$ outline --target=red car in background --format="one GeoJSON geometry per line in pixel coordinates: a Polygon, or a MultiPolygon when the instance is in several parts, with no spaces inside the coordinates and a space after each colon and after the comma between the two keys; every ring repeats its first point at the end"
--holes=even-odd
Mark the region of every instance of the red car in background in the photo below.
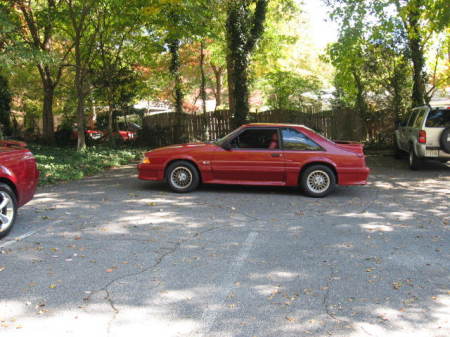
{"type": "Polygon", "coordinates": [[[17,215],[17,209],[27,203],[33,198],[37,185],[39,173],[36,166],[36,161],[31,152],[26,147],[26,143],[11,141],[0,141],[0,239],[9,233],[13,226],[17,215]]]}
{"type": "Polygon", "coordinates": [[[143,180],[165,180],[174,192],[189,192],[195,190],[200,182],[212,184],[267,185],[276,186],[300,186],[308,196],[323,197],[334,191],[336,185],[362,185],[367,183],[369,169],[366,165],[362,144],[350,142],[331,141],[302,125],[280,124],[246,124],[223,138],[213,142],[176,145],[156,149],[145,153],[143,162],[138,165],[139,178],[143,180]]]}
{"type": "MultiPolygon", "coordinates": [[[[123,141],[123,142],[127,142],[136,140],[139,131],[141,127],[135,123],[129,122],[119,122],[117,126],[119,131],[113,131],[113,135],[119,137],[117,138],[123,141]]],[[[85,132],[87,139],[95,141],[100,141],[108,136],[108,131],[97,130],[87,129],[85,132]]],[[[72,137],[75,139],[78,137],[78,131],[74,128],[72,137]]]]}

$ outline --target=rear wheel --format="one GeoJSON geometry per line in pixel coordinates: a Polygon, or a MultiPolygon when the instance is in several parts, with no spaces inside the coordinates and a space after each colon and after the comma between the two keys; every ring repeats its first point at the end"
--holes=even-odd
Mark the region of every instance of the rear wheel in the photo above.
{"type": "Polygon", "coordinates": [[[178,161],[173,163],[168,167],[166,175],[166,179],[169,186],[174,192],[181,193],[185,193],[190,192],[194,190],[198,187],[200,180],[199,173],[196,167],[192,163],[185,161],[178,161]]]}
{"type": "Polygon", "coordinates": [[[411,170],[418,170],[421,168],[422,164],[422,160],[416,156],[416,155],[413,148],[411,146],[409,153],[409,166],[411,170]]]}
{"type": "Polygon", "coordinates": [[[398,146],[397,142],[394,138],[394,158],[397,159],[401,159],[402,157],[402,153],[399,147],[398,146]]]}
{"type": "Polygon", "coordinates": [[[322,165],[314,165],[309,167],[302,173],[301,180],[300,184],[302,188],[307,195],[312,197],[319,198],[324,197],[334,191],[336,186],[336,178],[333,171],[329,167],[322,165]]]}
{"type": "Polygon", "coordinates": [[[6,236],[11,230],[14,224],[17,213],[17,204],[16,197],[14,193],[9,186],[3,183],[0,183],[0,238],[6,236]]]}

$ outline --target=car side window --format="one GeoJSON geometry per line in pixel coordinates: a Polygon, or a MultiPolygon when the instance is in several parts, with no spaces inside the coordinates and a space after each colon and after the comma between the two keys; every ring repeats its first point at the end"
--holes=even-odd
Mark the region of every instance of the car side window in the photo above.
{"type": "Polygon", "coordinates": [[[319,145],[309,138],[302,133],[294,129],[287,128],[282,129],[283,148],[284,150],[301,151],[320,151],[323,149],[319,145]]]}
{"type": "Polygon", "coordinates": [[[426,123],[426,127],[450,127],[450,109],[437,109],[435,110],[431,110],[428,116],[426,123]]]}
{"type": "Polygon", "coordinates": [[[230,143],[232,148],[247,149],[279,149],[278,134],[278,130],[274,128],[275,129],[267,129],[256,128],[252,129],[247,129],[234,138],[230,143]]]}
{"type": "Polygon", "coordinates": [[[416,109],[417,110],[413,110],[409,119],[408,122],[407,126],[410,127],[412,127],[414,123],[414,122],[416,119],[417,115],[420,110],[416,109]]]}
{"type": "Polygon", "coordinates": [[[417,118],[415,120],[414,125],[413,123],[414,128],[420,128],[422,127],[425,116],[427,110],[425,109],[421,109],[418,114],[417,118]]]}

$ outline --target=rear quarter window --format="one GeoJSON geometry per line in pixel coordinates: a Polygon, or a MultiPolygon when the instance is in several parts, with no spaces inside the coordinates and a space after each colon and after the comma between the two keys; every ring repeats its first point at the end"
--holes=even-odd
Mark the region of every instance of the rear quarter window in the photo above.
{"type": "Polygon", "coordinates": [[[413,127],[416,128],[422,128],[424,120],[426,114],[426,110],[420,110],[420,111],[414,123],[413,127]]]}
{"type": "Polygon", "coordinates": [[[437,110],[431,110],[428,115],[425,127],[450,127],[450,109],[439,109],[437,110]]]}
{"type": "Polygon", "coordinates": [[[296,130],[288,128],[282,129],[283,147],[284,150],[299,151],[320,151],[323,149],[319,145],[309,138],[302,133],[301,133],[296,130]]]}
{"type": "Polygon", "coordinates": [[[415,121],[418,114],[420,110],[416,109],[414,110],[413,110],[408,121],[407,125],[408,127],[412,127],[414,122],[415,121]]]}

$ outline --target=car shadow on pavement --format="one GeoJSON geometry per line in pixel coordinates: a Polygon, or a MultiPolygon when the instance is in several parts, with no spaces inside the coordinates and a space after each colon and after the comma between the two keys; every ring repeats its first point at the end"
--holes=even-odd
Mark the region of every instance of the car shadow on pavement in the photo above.
{"type": "Polygon", "coordinates": [[[409,171],[402,163],[386,158],[374,158],[372,175],[367,186],[338,188],[335,194],[323,199],[306,198],[296,189],[280,188],[225,186],[204,186],[192,194],[173,194],[162,184],[137,181],[132,168],[121,168],[84,180],[40,189],[34,201],[22,209],[11,240],[25,230],[39,230],[22,241],[0,241],[0,332],[26,336],[42,334],[64,336],[88,333],[104,336],[131,333],[135,336],[357,336],[449,336],[450,289],[449,214],[450,183],[449,168],[441,165],[418,172],[409,171]]]}

